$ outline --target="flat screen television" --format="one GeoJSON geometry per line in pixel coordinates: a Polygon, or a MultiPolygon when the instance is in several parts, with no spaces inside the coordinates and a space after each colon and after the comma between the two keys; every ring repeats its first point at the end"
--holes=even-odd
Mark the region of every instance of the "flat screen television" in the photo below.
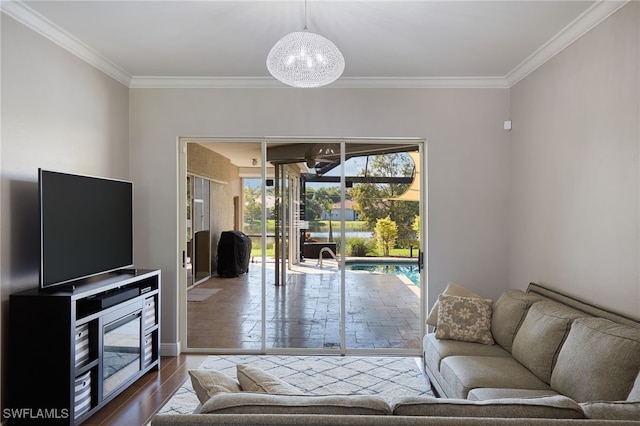
{"type": "Polygon", "coordinates": [[[39,169],[40,260],[39,283],[41,289],[47,289],[64,284],[68,285],[77,280],[133,266],[133,183],[126,181],[57,172],[39,169]]]}

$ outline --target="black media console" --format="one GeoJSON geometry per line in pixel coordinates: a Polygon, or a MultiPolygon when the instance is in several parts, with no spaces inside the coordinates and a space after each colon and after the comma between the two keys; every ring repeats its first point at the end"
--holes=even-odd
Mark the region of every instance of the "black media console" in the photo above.
{"type": "Polygon", "coordinates": [[[125,273],[111,273],[83,280],[72,290],[62,291],[33,289],[11,295],[9,310],[9,366],[8,409],[3,410],[3,414],[10,413],[9,424],[55,424],[78,425],[88,418],[150,370],[158,370],[160,361],[160,270],[132,270],[125,273]]]}

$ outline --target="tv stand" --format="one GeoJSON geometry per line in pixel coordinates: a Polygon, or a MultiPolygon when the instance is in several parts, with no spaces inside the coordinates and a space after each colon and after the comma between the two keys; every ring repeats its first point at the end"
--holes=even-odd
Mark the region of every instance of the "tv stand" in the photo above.
{"type": "Polygon", "coordinates": [[[10,418],[10,424],[32,424],[40,420],[45,424],[77,425],[86,420],[149,371],[160,369],[160,270],[138,270],[126,274],[106,274],[81,281],[70,286],[58,287],[45,291],[36,288],[11,295],[9,311],[8,374],[8,408],[28,413],[21,418],[10,418]],[[39,413],[47,413],[47,419],[34,418],[39,413]]]}

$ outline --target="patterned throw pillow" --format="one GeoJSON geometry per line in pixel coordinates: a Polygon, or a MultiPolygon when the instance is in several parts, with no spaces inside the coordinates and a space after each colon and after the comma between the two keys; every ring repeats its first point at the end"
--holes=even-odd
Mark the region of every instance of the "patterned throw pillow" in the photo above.
{"type": "Polygon", "coordinates": [[[492,300],[487,299],[453,296],[441,294],[438,300],[439,304],[436,334],[436,338],[474,342],[490,345],[494,345],[494,340],[491,332],[492,300]]]}
{"type": "MultiPolygon", "coordinates": [[[[450,281],[442,294],[464,297],[482,298],[481,296],[469,290],[464,287],[450,281]]],[[[438,307],[438,302],[437,300],[429,313],[426,323],[433,327],[437,327],[438,307]]]]}

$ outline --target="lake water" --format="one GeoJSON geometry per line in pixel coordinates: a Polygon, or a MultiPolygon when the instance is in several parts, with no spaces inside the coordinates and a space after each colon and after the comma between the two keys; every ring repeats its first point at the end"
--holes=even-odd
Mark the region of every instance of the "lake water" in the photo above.
{"type": "MultiPolygon", "coordinates": [[[[355,237],[366,239],[373,238],[371,231],[361,231],[357,232],[346,232],[345,235],[347,239],[355,237]]],[[[311,238],[315,239],[321,242],[326,241],[329,236],[329,232],[311,232],[311,238]]],[[[339,229],[333,229],[333,239],[340,238],[340,233],[339,229]]]]}

